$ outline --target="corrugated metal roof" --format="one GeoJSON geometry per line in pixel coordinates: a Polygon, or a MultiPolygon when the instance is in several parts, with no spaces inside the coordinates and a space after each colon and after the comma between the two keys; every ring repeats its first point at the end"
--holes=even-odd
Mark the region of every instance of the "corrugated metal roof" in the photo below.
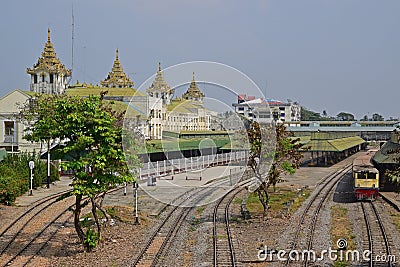
{"type": "Polygon", "coordinates": [[[374,156],[372,160],[379,164],[383,163],[384,164],[397,164],[399,163],[400,153],[400,144],[395,143],[388,141],[381,148],[374,156]]]}
{"type": "Polygon", "coordinates": [[[305,146],[311,148],[307,151],[313,151],[334,152],[340,152],[345,150],[359,145],[365,143],[365,141],[361,138],[357,136],[353,136],[355,137],[348,137],[328,140],[326,139],[314,139],[309,141],[311,142],[306,143],[305,146]]]}

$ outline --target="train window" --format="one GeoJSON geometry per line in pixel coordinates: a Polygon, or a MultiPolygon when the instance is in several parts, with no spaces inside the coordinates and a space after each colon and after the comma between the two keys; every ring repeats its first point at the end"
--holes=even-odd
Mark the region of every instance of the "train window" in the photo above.
{"type": "Polygon", "coordinates": [[[368,172],[364,171],[359,171],[361,172],[357,172],[357,179],[367,179],[368,177],[368,172]]]}
{"type": "Polygon", "coordinates": [[[368,179],[376,179],[376,173],[369,172],[368,175],[368,179]]]}

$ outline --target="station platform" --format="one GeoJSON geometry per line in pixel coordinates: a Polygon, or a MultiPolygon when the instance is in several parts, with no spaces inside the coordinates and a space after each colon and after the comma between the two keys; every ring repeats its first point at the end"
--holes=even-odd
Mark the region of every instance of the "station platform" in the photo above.
{"type": "Polygon", "coordinates": [[[379,194],[383,199],[389,203],[398,211],[400,211],[400,194],[395,192],[379,192],[379,194]]]}
{"type": "Polygon", "coordinates": [[[72,181],[72,178],[67,176],[61,176],[59,181],[54,182],[50,184],[50,188],[48,188],[44,184],[43,186],[33,190],[33,194],[29,196],[29,191],[16,199],[15,204],[16,206],[20,206],[22,207],[31,205],[32,203],[37,201],[41,199],[73,188],[70,185],[72,181]]]}
{"type": "MultiPolygon", "coordinates": [[[[138,190],[139,202],[139,210],[144,211],[149,215],[154,216],[158,216],[165,208],[171,200],[181,193],[188,190],[188,188],[204,186],[214,180],[231,174],[235,174],[241,171],[241,166],[216,166],[205,169],[203,172],[190,171],[173,175],[157,177],[155,186],[148,186],[146,179],[139,182],[140,185],[138,190]]],[[[33,195],[29,196],[29,191],[16,199],[15,205],[19,207],[26,207],[31,205],[35,202],[46,197],[71,189],[72,178],[68,176],[62,176],[59,181],[53,182],[48,189],[45,185],[33,190],[33,195]]],[[[106,195],[103,205],[108,206],[134,206],[134,192],[131,185],[127,187],[127,193],[125,196],[123,189],[106,195]]]]}

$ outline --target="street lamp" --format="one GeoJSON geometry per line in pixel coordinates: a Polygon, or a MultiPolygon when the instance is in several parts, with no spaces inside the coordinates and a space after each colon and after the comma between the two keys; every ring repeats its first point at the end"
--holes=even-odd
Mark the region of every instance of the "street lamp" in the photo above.
{"type": "Polygon", "coordinates": [[[32,196],[33,194],[33,173],[34,165],[34,161],[29,161],[30,175],[30,194],[28,195],[32,196]]]}

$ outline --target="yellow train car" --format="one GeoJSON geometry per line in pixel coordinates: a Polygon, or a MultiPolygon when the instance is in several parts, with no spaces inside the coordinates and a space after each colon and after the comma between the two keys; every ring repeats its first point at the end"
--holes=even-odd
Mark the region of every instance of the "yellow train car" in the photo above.
{"type": "Polygon", "coordinates": [[[361,200],[367,199],[370,200],[376,199],[378,197],[379,187],[379,172],[374,166],[371,162],[371,159],[377,150],[369,150],[367,153],[356,158],[353,162],[352,172],[354,181],[354,192],[356,199],[361,200]]]}

